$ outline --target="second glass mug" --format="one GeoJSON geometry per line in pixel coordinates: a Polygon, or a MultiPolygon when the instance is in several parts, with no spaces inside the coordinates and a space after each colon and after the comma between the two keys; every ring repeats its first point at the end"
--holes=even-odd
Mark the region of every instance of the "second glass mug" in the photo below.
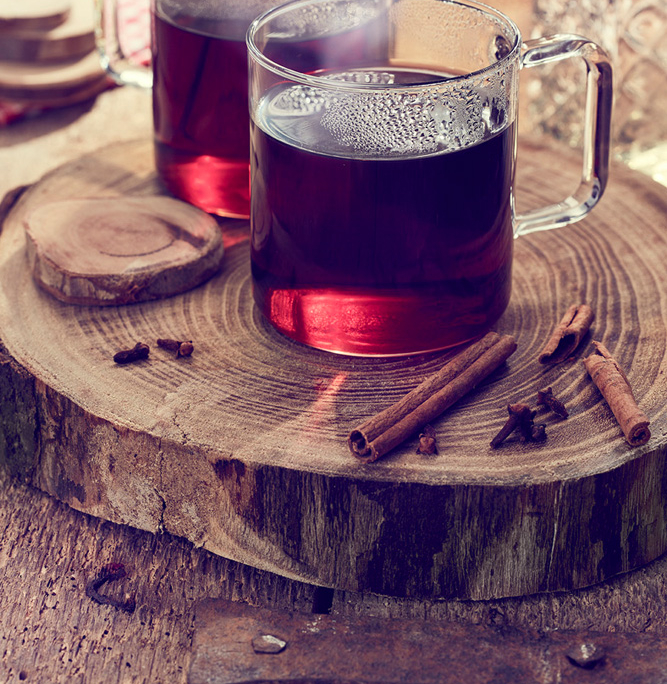
{"type": "Polygon", "coordinates": [[[256,16],[277,3],[271,0],[150,0],[152,68],[135,63],[124,53],[122,40],[123,0],[96,0],[96,29],[97,43],[105,68],[117,83],[153,88],[153,108],[156,168],[161,179],[172,194],[208,212],[228,217],[247,218],[249,214],[249,157],[247,67],[245,37],[248,26],[256,16]]]}
{"type": "Polygon", "coordinates": [[[612,95],[611,65],[604,51],[586,38],[566,34],[523,42],[514,22],[494,9],[470,0],[294,0],[255,19],[249,30],[251,141],[251,261],[255,303],[274,327],[292,339],[320,349],[355,355],[399,355],[431,351],[459,345],[484,333],[497,321],[510,300],[513,237],[579,221],[599,202],[607,183],[612,95]],[[570,58],[583,59],[588,74],[582,178],[576,191],[562,202],[517,216],[514,211],[514,177],[519,69],[570,58]]]}

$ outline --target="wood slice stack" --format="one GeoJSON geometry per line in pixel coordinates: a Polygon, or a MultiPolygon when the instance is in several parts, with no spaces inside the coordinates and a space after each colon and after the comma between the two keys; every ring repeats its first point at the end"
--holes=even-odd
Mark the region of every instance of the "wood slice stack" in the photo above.
{"type": "Polygon", "coordinates": [[[22,104],[46,107],[62,106],[86,100],[96,95],[107,86],[108,81],[100,64],[95,48],[93,5],[92,0],[0,0],[0,99],[22,104]]]}

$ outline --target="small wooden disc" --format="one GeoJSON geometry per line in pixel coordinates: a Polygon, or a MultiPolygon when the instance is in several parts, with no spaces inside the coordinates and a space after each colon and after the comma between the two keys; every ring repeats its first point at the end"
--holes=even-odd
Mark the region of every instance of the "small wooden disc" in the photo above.
{"type": "Polygon", "coordinates": [[[39,97],[52,91],[72,86],[81,86],[98,78],[104,73],[99,61],[99,57],[96,52],[91,52],[84,57],[45,65],[26,64],[0,61],[0,96],[5,89],[14,89],[24,92],[33,92],[39,97]]]}
{"type": "Polygon", "coordinates": [[[34,279],[44,289],[60,300],[68,303],[88,305],[116,305],[161,298],[184,292],[202,283],[219,270],[223,252],[221,232],[217,222],[207,214],[183,202],[171,198],[154,196],[130,198],[69,200],[44,204],[29,213],[24,224],[28,238],[28,255],[34,279]]]}
{"type": "Polygon", "coordinates": [[[70,12],[71,0],[0,0],[0,29],[16,29],[47,30],[65,22],[70,12]]]}
{"type": "Polygon", "coordinates": [[[109,82],[102,69],[96,51],[82,58],[46,66],[37,66],[33,64],[21,64],[5,61],[0,63],[0,98],[14,102],[42,106],[63,106],[86,100],[98,94],[108,87],[109,82]]]}
{"type": "Polygon", "coordinates": [[[95,51],[93,3],[89,0],[73,0],[67,3],[68,11],[63,20],[52,26],[13,25],[9,28],[4,28],[0,18],[0,60],[25,63],[34,62],[40,63],[61,61],[84,56],[95,51]]]}

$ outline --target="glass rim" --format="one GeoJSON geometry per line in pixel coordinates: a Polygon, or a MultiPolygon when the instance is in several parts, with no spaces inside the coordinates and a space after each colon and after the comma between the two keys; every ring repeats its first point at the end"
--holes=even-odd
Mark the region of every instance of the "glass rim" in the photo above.
{"type": "MultiPolygon", "coordinates": [[[[379,92],[401,90],[420,90],[443,83],[391,84],[362,83],[334,80],[321,76],[297,71],[277,63],[264,55],[255,42],[255,35],[260,28],[273,18],[287,12],[296,7],[341,0],[290,0],[258,15],[251,23],[246,34],[246,45],[249,57],[268,70],[288,80],[318,88],[357,92],[362,91],[371,92],[375,91],[379,92]]],[[[522,46],[522,35],[516,23],[504,13],[482,2],[475,0],[436,0],[441,3],[475,9],[487,15],[491,15],[503,23],[515,36],[514,44],[509,52],[495,62],[477,70],[447,78],[446,83],[455,83],[482,76],[495,71],[516,58],[522,46]]]]}

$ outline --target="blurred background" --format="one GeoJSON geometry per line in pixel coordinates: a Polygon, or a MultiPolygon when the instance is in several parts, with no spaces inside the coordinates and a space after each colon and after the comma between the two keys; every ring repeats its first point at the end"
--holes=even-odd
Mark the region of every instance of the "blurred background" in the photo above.
{"type": "MultiPolygon", "coordinates": [[[[667,0],[492,0],[488,2],[515,20],[525,39],[557,33],[572,33],[585,36],[601,45],[611,57],[614,68],[614,86],[615,94],[612,139],[614,156],[667,186],[667,0]]],[[[539,69],[531,69],[522,74],[522,104],[520,131],[524,133],[545,134],[568,145],[577,146],[581,143],[585,74],[582,66],[572,63],[558,63],[539,69]]]]}
{"type": "MultiPolygon", "coordinates": [[[[601,45],[611,56],[615,71],[615,103],[613,125],[613,155],[667,186],[667,0],[486,0],[515,20],[525,39],[556,33],[572,33],[586,36],[601,45]]],[[[94,45],[94,0],[0,0],[0,125],[8,125],[26,116],[34,116],[49,108],[69,106],[95,97],[110,85],[99,66],[94,45]]],[[[523,134],[548,136],[556,142],[577,147],[581,143],[585,72],[582,65],[568,62],[527,70],[522,74],[520,130],[523,134]]],[[[123,48],[126,53],[147,61],[149,37],[148,0],[119,0],[123,48]]]]}

